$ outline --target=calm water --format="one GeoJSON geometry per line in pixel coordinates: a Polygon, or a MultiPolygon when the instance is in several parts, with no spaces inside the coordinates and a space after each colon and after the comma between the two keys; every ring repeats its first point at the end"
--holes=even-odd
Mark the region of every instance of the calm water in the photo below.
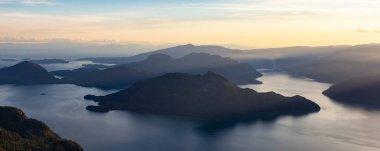
{"type": "Polygon", "coordinates": [[[258,80],[264,81],[264,85],[253,85],[241,86],[254,89],[261,92],[274,91],[287,96],[302,95],[316,102],[323,108],[319,113],[299,117],[282,117],[272,121],[254,121],[243,124],[206,126],[192,122],[154,116],[134,114],[126,112],[115,111],[104,114],[93,113],[85,110],[85,106],[93,104],[82,99],[83,95],[90,94],[102,95],[114,92],[90,88],[86,88],[70,85],[9,86],[11,85],[0,86],[0,105],[7,105],[19,107],[31,117],[43,121],[59,134],[64,137],[78,142],[88,151],[103,151],[107,150],[118,151],[156,151],[160,150],[165,151],[171,150],[180,151],[250,151],[254,150],[265,151],[279,150],[284,151],[322,151],[326,150],[343,151],[380,151],[380,113],[345,107],[334,102],[321,94],[322,91],[328,88],[329,84],[320,83],[307,79],[292,77],[284,73],[264,72],[264,76],[258,80]],[[47,93],[42,97],[41,93],[47,93]]]}

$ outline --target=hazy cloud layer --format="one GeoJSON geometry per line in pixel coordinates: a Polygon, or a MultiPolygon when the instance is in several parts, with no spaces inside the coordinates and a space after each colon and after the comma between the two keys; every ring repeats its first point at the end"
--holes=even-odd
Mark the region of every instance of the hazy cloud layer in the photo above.
{"type": "Polygon", "coordinates": [[[55,1],[53,0],[0,0],[0,4],[16,4],[31,5],[51,5],[55,4],[55,1]]]}
{"type": "Polygon", "coordinates": [[[216,44],[231,43],[250,46],[267,47],[299,45],[319,45],[368,43],[380,39],[371,37],[364,37],[355,29],[380,29],[380,15],[377,10],[380,6],[380,2],[376,0],[255,0],[211,0],[155,1],[151,0],[129,1],[112,0],[108,1],[52,0],[0,0],[0,33],[7,37],[23,37],[33,39],[50,39],[61,38],[90,40],[88,41],[107,39],[119,41],[145,41],[153,43],[185,43],[206,44],[211,43],[216,44]]]}
{"type": "Polygon", "coordinates": [[[365,33],[380,33],[380,30],[371,30],[361,29],[357,29],[356,32],[365,33]]]}

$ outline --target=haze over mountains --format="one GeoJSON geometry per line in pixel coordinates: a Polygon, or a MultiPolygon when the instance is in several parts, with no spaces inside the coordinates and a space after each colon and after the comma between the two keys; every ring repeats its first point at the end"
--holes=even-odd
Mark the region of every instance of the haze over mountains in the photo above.
{"type": "Polygon", "coordinates": [[[136,55],[128,57],[106,57],[84,58],[78,60],[88,60],[96,62],[103,63],[124,64],[144,60],[149,56],[153,54],[165,54],[171,56],[175,58],[179,58],[192,53],[206,53],[210,54],[219,55],[223,57],[228,57],[233,58],[238,60],[261,59],[271,59],[282,58],[290,56],[296,56],[325,53],[329,52],[333,52],[340,49],[350,47],[348,46],[332,46],[310,47],[300,46],[294,47],[274,48],[256,49],[246,50],[236,49],[232,49],[220,46],[212,45],[202,45],[198,46],[190,44],[185,45],[181,45],[164,49],[143,53],[136,55]]]}
{"type": "Polygon", "coordinates": [[[105,88],[113,88],[124,87],[137,81],[153,77],[172,72],[180,72],[197,74],[212,71],[222,75],[234,83],[239,84],[256,84],[261,83],[255,79],[261,76],[261,74],[248,64],[244,63],[240,63],[229,58],[223,58],[219,56],[202,53],[192,53],[180,58],[176,59],[164,54],[153,54],[146,59],[140,62],[136,62],[128,64],[117,65],[103,70],[85,69],[81,69],[65,71],[54,71],[53,74],[64,77],[63,80],[68,83],[72,83],[83,86],[89,86],[105,88]]]}
{"type": "MultiPolygon", "coordinates": [[[[187,44],[188,45],[183,45],[144,53],[129,57],[116,57],[94,58],[83,58],[79,60],[90,60],[99,63],[126,64],[143,61],[153,54],[165,54],[175,58],[180,58],[192,53],[206,53],[218,55],[225,57],[230,57],[241,62],[245,62],[248,63],[255,68],[268,68],[278,70],[286,71],[292,74],[308,77],[322,82],[335,83],[341,82],[350,78],[357,76],[368,74],[374,71],[380,71],[379,67],[380,63],[379,59],[380,47],[378,44],[372,44],[353,46],[334,46],[312,47],[296,47],[276,48],[245,50],[233,49],[217,46],[198,46],[187,44]]],[[[223,75],[234,82],[237,82],[225,75],[223,75]]]]}
{"type": "Polygon", "coordinates": [[[83,58],[79,60],[88,60],[101,63],[123,64],[131,63],[134,62],[138,62],[147,59],[150,55],[155,54],[165,54],[170,56],[174,58],[180,58],[192,53],[206,53],[210,54],[219,55],[223,57],[230,57],[236,55],[240,55],[244,54],[242,50],[236,49],[231,49],[219,46],[211,46],[213,45],[205,46],[197,46],[190,44],[186,44],[188,45],[182,45],[154,51],[143,53],[129,57],[119,57],[97,58],[83,58]]]}
{"type": "Polygon", "coordinates": [[[380,72],[380,44],[368,44],[366,45],[361,45],[340,49],[336,51],[325,53],[318,55],[308,55],[289,57],[276,60],[277,68],[278,69],[286,71],[290,73],[307,77],[318,80],[319,81],[331,83],[337,83],[359,76],[369,74],[375,72],[380,72]]]}
{"type": "Polygon", "coordinates": [[[369,73],[373,71],[380,71],[380,62],[379,60],[380,48],[379,44],[371,44],[352,46],[345,45],[313,47],[296,47],[274,48],[260,49],[246,50],[230,49],[218,46],[196,46],[190,44],[144,53],[130,57],[98,58],[84,58],[80,60],[90,60],[95,62],[104,63],[124,64],[139,61],[146,59],[149,55],[161,53],[166,54],[175,58],[181,57],[193,52],[200,52],[218,55],[225,57],[230,57],[241,62],[245,62],[250,64],[255,68],[268,68],[278,70],[286,71],[292,74],[308,77],[322,82],[335,83],[357,76],[369,73]]]}
{"type": "Polygon", "coordinates": [[[352,46],[348,46],[344,45],[340,46],[304,47],[293,47],[277,48],[259,49],[247,50],[231,49],[219,46],[197,46],[188,44],[144,53],[128,57],[113,57],[91,58],[83,58],[79,60],[90,60],[99,63],[126,64],[143,61],[153,54],[165,54],[175,58],[180,58],[191,53],[208,53],[232,58],[238,61],[248,63],[255,68],[268,68],[278,70],[286,71],[292,74],[308,77],[322,82],[335,83],[341,82],[353,77],[371,73],[373,71],[379,71],[380,61],[379,61],[380,46],[377,44],[371,44],[352,46]]]}

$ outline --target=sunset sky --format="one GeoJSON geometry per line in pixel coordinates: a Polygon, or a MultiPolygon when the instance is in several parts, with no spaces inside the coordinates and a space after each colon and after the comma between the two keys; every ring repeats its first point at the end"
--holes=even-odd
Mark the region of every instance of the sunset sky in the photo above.
{"type": "Polygon", "coordinates": [[[0,40],[16,40],[21,38],[42,40],[62,38],[67,39],[78,39],[86,41],[109,40],[121,42],[146,42],[154,44],[175,43],[214,44],[232,44],[256,47],[275,47],[301,45],[315,46],[320,45],[329,45],[375,43],[380,43],[380,0],[374,0],[137,0],[133,1],[111,0],[103,1],[95,0],[0,0],[0,40]]]}

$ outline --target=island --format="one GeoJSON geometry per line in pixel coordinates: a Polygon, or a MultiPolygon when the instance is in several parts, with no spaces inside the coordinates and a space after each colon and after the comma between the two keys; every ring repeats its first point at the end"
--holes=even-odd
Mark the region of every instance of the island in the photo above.
{"type": "Polygon", "coordinates": [[[46,125],[40,121],[28,118],[23,111],[13,107],[0,107],[0,151],[83,151],[82,147],[76,143],[72,141],[63,139],[55,133],[46,125]]]}
{"type": "Polygon", "coordinates": [[[97,112],[107,112],[113,110],[122,110],[147,113],[206,120],[231,119],[236,119],[248,117],[274,115],[301,115],[319,111],[320,107],[315,103],[301,96],[287,97],[272,92],[264,93],[259,93],[250,89],[243,89],[230,82],[220,75],[210,72],[200,75],[195,75],[184,73],[170,73],[150,79],[138,82],[128,88],[115,93],[103,96],[86,95],[85,99],[98,102],[98,106],[88,106],[86,110],[97,112]]]}
{"type": "Polygon", "coordinates": [[[327,90],[322,93],[337,101],[348,105],[360,107],[368,109],[380,109],[380,73],[373,73],[369,74],[350,79],[332,86],[327,90]]]}
{"type": "Polygon", "coordinates": [[[46,70],[46,69],[39,65],[35,63],[28,61],[23,61],[13,66],[7,67],[0,69],[0,84],[16,84],[20,85],[39,84],[53,84],[60,83],[59,79],[56,78],[46,70]]]}

